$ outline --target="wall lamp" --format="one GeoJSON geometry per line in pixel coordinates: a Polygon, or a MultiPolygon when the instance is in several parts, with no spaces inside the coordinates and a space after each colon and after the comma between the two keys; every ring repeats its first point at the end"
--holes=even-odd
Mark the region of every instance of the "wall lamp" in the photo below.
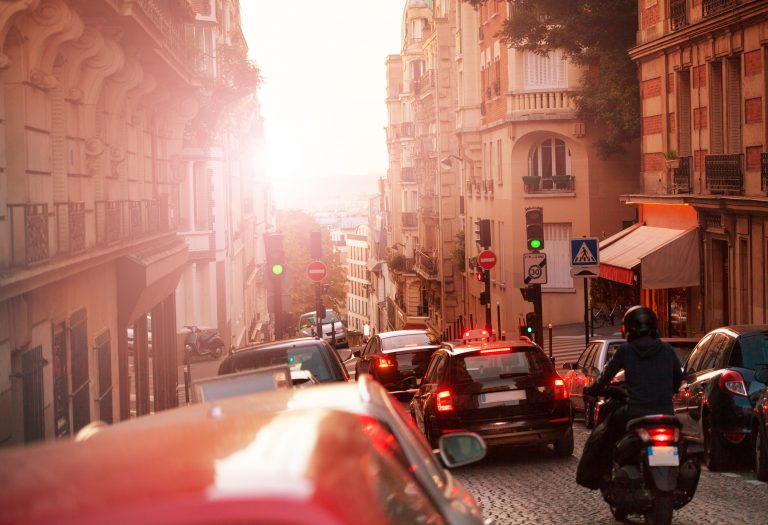
{"type": "Polygon", "coordinates": [[[462,163],[463,163],[463,158],[459,156],[451,154],[441,160],[441,165],[442,165],[447,168],[451,168],[453,164],[452,159],[455,159],[462,163]]]}

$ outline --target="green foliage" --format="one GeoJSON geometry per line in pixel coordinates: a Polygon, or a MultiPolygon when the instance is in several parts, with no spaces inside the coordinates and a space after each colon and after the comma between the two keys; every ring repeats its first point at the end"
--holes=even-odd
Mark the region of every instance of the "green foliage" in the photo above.
{"type": "MultiPolygon", "coordinates": [[[[598,124],[603,135],[595,144],[599,154],[604,158],[623,151],[623,146],[640,136],[640,102],[636,68],[627,51],[634,46],[637,27],[637,0],[515,0],[513,14],[505,23],[499,35],[507,45],[545,55],[558,48],[572,61],[587,68],[579,90],[574,98],[580,118],[598,124]]],[[[463,0],[477,8],[488,0],[463,0]]]]}
{"type": "Polygon", "coordinates": [[[340,306],[344,306],[346,299],[346,274],[340,263],[338,254],[334,254],[329,232],[317,223],[313,217],[306,213],[295,211],[279,211],[277,215],[277,231],[283,234],[286,265],[286,273],[292,277],[292,284],[289,294],[293,303],[293,317],[296,322],[301,314],[315,309],[315,283],[308,278],[306,272],[307,267],[311,261],[309,239],[311,230],[321,230],[322,242],[322,261],[327,265],[328,273],[322,284],[330,286],[328,292],[323,296],[325,306],[338,311],[340,306]]]}

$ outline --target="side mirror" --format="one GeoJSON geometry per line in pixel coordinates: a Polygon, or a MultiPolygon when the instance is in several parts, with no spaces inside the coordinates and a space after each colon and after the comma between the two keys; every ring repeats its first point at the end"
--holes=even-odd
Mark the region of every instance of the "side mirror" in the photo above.
{"type": "Polygon", "coordinates": [[[768,368],[764,368],[757,370],[754,375],[755,380],[756,380],[765,384],[768,385],[768,368]]]}
{"type": "Polygon", "coordinates": [[[458,432],[441,436],[438,443],[439,447],[437,452],[444,465],[449,468],[453,468],[473,463],[479,461],[485,457],[488,448],[480,435],[468,432],[458,432]]]}
{"type": "Polygon", "coordinates": [[[423,379],[421,378],[417,378],[415,382],[417,387],[421,386],[423,379]]]}
{"type": "Polygon", "coordinates": [[[352,352],[352,354],[355,358],[359,358],[361,354],[361,352],[360,350],[356,350],[352,352]]]}

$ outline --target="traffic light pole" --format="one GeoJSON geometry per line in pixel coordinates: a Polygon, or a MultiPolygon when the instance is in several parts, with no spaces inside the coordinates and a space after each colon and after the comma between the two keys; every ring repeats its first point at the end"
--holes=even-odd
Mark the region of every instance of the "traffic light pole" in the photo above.
{"type": "Polygon", "coordinates": [[[484,270],[484,279],[486,299],[485,310],[485,320],[486,328],[489,334],[493,333],[492,332],[492,319],[491,296],[491,287],[490,270],[484,270]]]}
{"type": "Polygon", "coordinates": [[[274,322],[274,330],[275,340],[279,340],[282,339],[284,329],[283,324],[282,297],[281,280],[280,278],[272,279],[273,283],[273,308],[275,317],[274,322]]]}
{"type": "Polygon", "coordinates": [[[316,324],[316,333],[318,337],[323,338],[322,327],[324,316],[324,312],[321,312],[319,307],[322,305],[322,286],[319,282],[315,284],[316,324]],[[322,313],[323,317],[320,317],[322,313]]]}
{"type": "Polygon", "coordinates": [[[535,329],[534,338],[536,343],[543,348],[543,334],[542,309],[541,284],[536,284],[532,286],[535,288],[533,306],[534,306],[535,320],[535,329]]]}

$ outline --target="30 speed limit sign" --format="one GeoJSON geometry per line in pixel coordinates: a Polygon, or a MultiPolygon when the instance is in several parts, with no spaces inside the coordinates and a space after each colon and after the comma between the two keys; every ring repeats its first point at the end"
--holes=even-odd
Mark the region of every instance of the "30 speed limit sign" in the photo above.
{"type": "Polygon", "coordinates": [[[547,284],[546,254],[542,253],[524,253],[524,282],[526,285],[533,284],[547,284]]]}

